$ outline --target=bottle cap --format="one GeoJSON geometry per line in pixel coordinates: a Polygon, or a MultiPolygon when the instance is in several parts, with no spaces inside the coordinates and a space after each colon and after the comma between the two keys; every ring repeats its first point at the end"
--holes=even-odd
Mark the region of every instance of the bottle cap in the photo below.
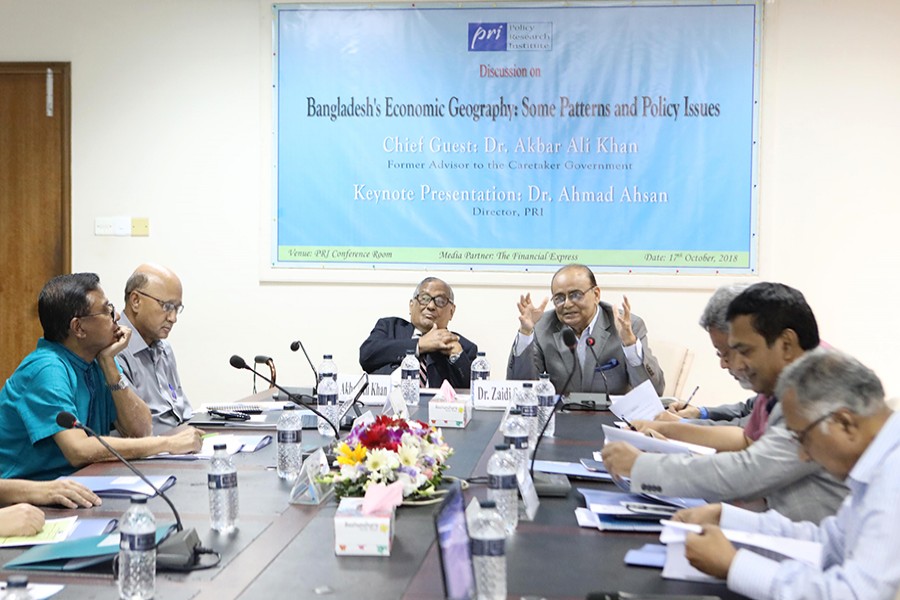
{"type": "Polygon", "coordinates": [[[478,351],[477,354],[477,356],[482,357],[486,356],[486,353],[482,351],[478,351]]]}
{"type": "Polygon", "coordinates": [[[28,579],[27,575],[10,575],[7,580],[7,589],[13,588],[22,589],[27,588],[28,584],[28,579]]]}
{"type": "Polygon", "coordinates": [[[226,448],[226,444],[222,443],[218,443],[213,446],[214,451],[221,450],[225,450],[226,448]]]}
{"type": "Polygon", "coordinates": [[[493,500],[488,500],[484,499],[486,500],[479,500],[480,507],[483,509],[494,508],[496,508],[496,502],[493,500]]]}
{"type": "Polygon", "coordinates": [[[146,495],[135,494],[130,497],[131,504],[146,504],[148,499],[146,495]]]}
{"type": "Polygon", "coordinates": [[[526,389],[528,389],[532,387],[534,385],[530,382],[524,382],[523,384],[523,388],[526,389]]]}
{"type": "Polygon", "coordinates": [[[406,351],[406,355],[411,355],[415,354],[415,350],[413,349],[407,349],[406,351]]]}
{"type": "Polygon", "coordinates": [[[283,410],[288,411],[294,410],[297,407],[293,404],[288,404],[283,407],[283,410]]]}

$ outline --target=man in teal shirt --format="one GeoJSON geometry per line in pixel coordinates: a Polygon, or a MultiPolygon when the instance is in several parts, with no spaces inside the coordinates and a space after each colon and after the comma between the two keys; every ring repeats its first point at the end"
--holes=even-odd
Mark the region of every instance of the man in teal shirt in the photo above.
{"type": "Polygon", "coordinates": [[[107,436],[114,427],[121,436],[104,439],[126,458],[137,458],[166,451],[180,454],[197,451],[201,445],[201,431],[188,427],[169,437],[151,437],[151,418],[148,408],[127,384],[114,358],[128,343],[132,330],[118,326],[118,315],[101,288],[96,274],[81,273],[55,277],[44,286],[38,301],[38,311],[44,334],[34,351],[26,357],[0,391],[0,475],[4,478],[49,479],[68,474],[85,465],[113,458],[97,440],[78,429],[64,429],[55,422],[60,411],[68,411],[101,436],[107,436]]]}

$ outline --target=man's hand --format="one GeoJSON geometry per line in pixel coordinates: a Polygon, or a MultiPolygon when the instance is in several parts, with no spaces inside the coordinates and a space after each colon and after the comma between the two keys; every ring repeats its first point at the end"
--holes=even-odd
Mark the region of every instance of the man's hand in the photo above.
{"type": "Polygon", "coordinates": [[[692,405],[687,405],[686,402],[678,400],[671,403],[667,408],[667,410],[657,415],[656,419],[661,420],[676,420],[680,418],[696,419],[700,418],[700,409],[692,405]]]}
{"type": "Polygon", "coordinates": [[[676,422],[680,421],[681,417],[674,413],[668,410],[664,410],[657,414],[654,418],[655,421],[668,422],[676,422]]]}
{"type": "Polygon", "coordinates": [[[722,503],[715,503],[692,508],[684,509],[677,512],[673,515],[672,520],[681,522],[705,525],[718,525],[721,519],[722,503]]]}
{"type": "Polygon", "coordinates": [[[623,304],[621,309],[613,307],[613,311],[615,318],[615,325],[623,345],[627,347],[635,344],[637,339],[632,330],[630,304],[627,297],[623,296],[623,304]]]}
{"type": "Polygon", "coordinates": [[[519,332],[525,335],[532,335],[534,327],[545,311],[548,302],[548,298],[544,299],[540,306],[535,307],[531,300],[530,293],[521,296],[517,305],[519,312],[519,319],[520,325],[519,332]]]}
{"type": "Polygon", "coordinates": [[[132,335],[132,329],[124,326],[119,326],[119,327],[115,335],[115,341],[99,352],[98,358],[110,358],[114,357],[124,350],[127,347],[132,335]]]}
{"type": "Polygon", "coordinates": [[[637,458],[640,456],[641,452],[631,445],[625,442],[612,442],[604,445],[602,452],[603,463],[607,470],[612,475],[622,477],[630,477],[631,470],[637,458]]]}
{"type": "Polygon", "coordinates": [[[188,426],[175,430],[171,435],[165,437],[168,443],[167,451],[173,454],[189,454],[198,452],[202,446],[202,442],[203,430],[188,426]]]}
{"type": "Polygon", "coordinates": [[[435,323],[431,330],[420,337],[418,343],[419,355],[437,351],[448,356],[456,352],[462,351],[458,336],[446,329],[438,328],[435,323]]]}
{"type": "Polygon", "coordinates": [[[724,535],[719,527],[715,525],[704,525],[702,534],[688,533],[686,539],[685,555],[690,564],[699,570],[722,579],[727,579],[729,570],[736,554],[736,549],[724,535]]]}
{"type": "Polygon", "coordinates": [[[39,509],[26,503],[23,503],[0,509],[0,536],[29,536],[37,534],[43,528],[45,520],[44,513],[39,509]]]}
{"type": "Polygon", "coordinates": [[[64,480],[44,481],[36,482],[32,481],[24,482],[23,494],[25,501],[32,504],[48,506],[53,505],[60,505],[70,509],[79,507],[88,508],[102,505],[102,500],[88,488],[83,485],[72,480],[64,480]]]}

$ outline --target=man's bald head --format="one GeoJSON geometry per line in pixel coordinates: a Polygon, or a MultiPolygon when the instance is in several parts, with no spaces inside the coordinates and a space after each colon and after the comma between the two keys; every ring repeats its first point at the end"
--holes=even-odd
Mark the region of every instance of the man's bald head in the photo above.
{"type": "Polygon", "coordinates": [[[148,345],[167,337],[183,308],[182,299],[183,291],[181,281],[171,269],[154,263],[146,263],[138,266],[125,284],[125,315],[148,345]]]}

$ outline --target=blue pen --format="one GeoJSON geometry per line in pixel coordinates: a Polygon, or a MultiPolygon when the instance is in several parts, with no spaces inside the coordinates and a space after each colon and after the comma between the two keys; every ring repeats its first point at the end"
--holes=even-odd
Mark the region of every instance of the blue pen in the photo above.
{"type": "Polygon", "coordinates": [[[175,388],[171,385],[173,384],[169,383],[168,386],[170,390],[172,397],[173,400],[177,400],[177,394],[175,388]]]}

